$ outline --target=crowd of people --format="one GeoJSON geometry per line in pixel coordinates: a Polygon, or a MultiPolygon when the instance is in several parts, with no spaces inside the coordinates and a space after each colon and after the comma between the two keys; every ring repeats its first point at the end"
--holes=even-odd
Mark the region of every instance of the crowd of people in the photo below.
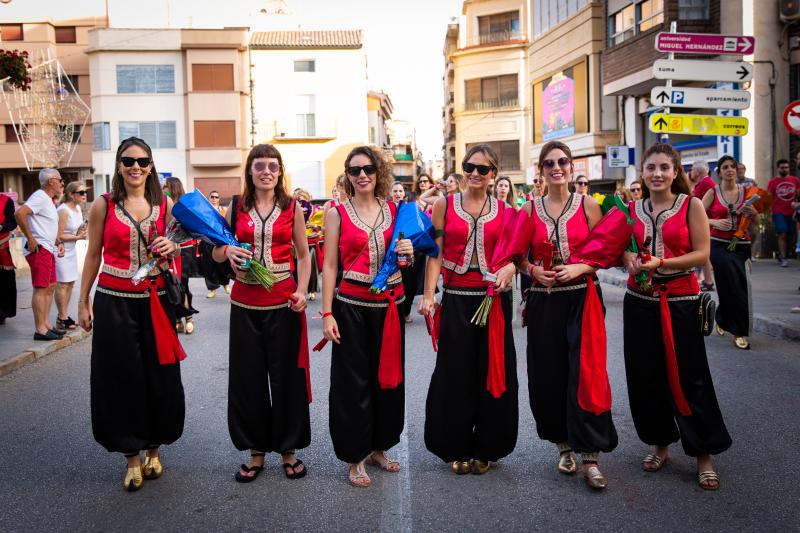
{"type": "MultiPolygon", "coordinates": [[[[250,456],[233,475],[239,483],[253,482],[264,469],[266,454],[278,453],[287,479],[305,478],[309,470],[297,454],[311,442],[309,404],[312,399],[306,309],[321,279],[321,314],[323,338],[332,343],[328,426],[336,457],[348,465],[348,481],[358,488],[372,484],[366,465],[395,473],[406,467],[387,453],[400,441],[405,416],[405,324],[412,321],[413,297],[421,295],[416,311],[428,322],[439,347],[425,405],[424,445],[458,474],[485,474],[516,447],[519,416],[517,367],[512,318],[513,280],[520,275],[525,312],[528,395],[539,438],[554,445],[554,467],[566,476],[580,471],[591,489],[602,490],[609,484],[599,460],[618,446],[606,365],[606,330],[602,292],[595,271],[623,265],[629,276],[623,307],[624,358],[631,415],[640,440],[652,448],[640,465],[646,472],[658,472],[670,459],[670,445],[680,441],[685,453],[697,460],[697,483],[705,490],[717,490],[721,481],[711,459],[732,445],[709,372],[704,339],[711,329],[732,335],[737,348],[748,349],[751,326],[748,264],[751,248],[747,225],[758,213],[738,161],[727,155],[718,160],[719,184],[708,178],[708,165],[695,163],[687,177],[679,153],[667,144],[654,144],[643,153],[639,179],[618,193],[623,201],[605,214],[589,192],[589,179],[576,174],[569,145],[553,140],[541,148],[532,190],[521,198],[490,145],[478,144],[466,151],[460,170],[437,182],[422,173],[409,191],[392,177],[390,164],[376,147],[358,146],[347,155],[328,202],[319,207],[302,188],[289,193],[283,156],[275,146],[260,144],[251,149],[246,161],[243,191],[222,207],[218,190],[207,197],[230,226],[240,246],[171,241],[165,236],[174,205],[184,193],[180,180],[170,177],[162,188],[149,144],[132,136],[118,146],[111,191],[91,204],[87,226],[80,214],[87,187],[80,181],[65,186],[57,170],[45,169],[39,173],[40,187],[16,213],[0,196],[4,217],[0,230],[1,318],[13,316],[7,235],[18,225],[26,238],[26,258],[31,267],[36,338],[55,339],[77,323],[68,316],[69,300],[77,275],[74,242],[89,239],[78,299],[78,325],[93,333],[90,376],[92,429],[98,444],[127,458],[122,486],[132,492],[164,472],[159,447],[175,442],[183,433],[185,408],[180,362],[187,356],[176,333],[195,331],[189,277],[204,276],[210,299],[221,286],[230,294],[228,424],[232,445],[250,456]],[[391,244],[399,205],[412,200],[432,222],[439,254],[428,258],[404,238],[393,243],[397,254],[410,257],[409,265],[390,277],[384,292],[369,290],[391,244]],[[271,291],[247,274],[251,262],[258,262],[275,275],[271,291]],[[715,315],[694,271],[704,271],[703,288],[716,285],[720,299],[715,315]],[[143,283],[134,283],[134,274],[151,258],[160,258],[143,283]],[[173,301],[167,270],[179,275],[182,299],[173,301]],[[486,323],[474,320],[486,298],[493,298],[486,323]],[[48,319],[54,293],[59,308],[55,327],[48,319]],[[219,276],[220,265],[227,265],[231,276],[219,276]]],[[[769,184],[770,192],[796,210],[800,183],[780,161],[778,182],[769,184]]],[[[777,228],[788,234],[791,218],[772,207],[777,228]]]]}

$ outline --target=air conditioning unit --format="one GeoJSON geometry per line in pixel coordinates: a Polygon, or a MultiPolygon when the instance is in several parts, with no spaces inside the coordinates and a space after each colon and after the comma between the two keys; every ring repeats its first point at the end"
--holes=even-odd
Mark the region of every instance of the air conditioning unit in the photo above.
{"type": "Polygon", "coordinates": [[[792,23],[800,20],[800,0],[779,0],[779,14],[781,21],[788,23],[792,23]]]}

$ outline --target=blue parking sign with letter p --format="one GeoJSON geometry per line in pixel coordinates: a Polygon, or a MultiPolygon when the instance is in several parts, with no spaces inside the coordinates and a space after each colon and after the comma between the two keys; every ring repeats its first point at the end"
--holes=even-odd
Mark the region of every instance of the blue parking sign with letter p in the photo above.
{"type": "Polygon", "coordinates": [[[685,95],[684,91],[673,91],[671,95],[672,103],[677,104],[683,104],[684,102],[684,95],[685,95]]]}

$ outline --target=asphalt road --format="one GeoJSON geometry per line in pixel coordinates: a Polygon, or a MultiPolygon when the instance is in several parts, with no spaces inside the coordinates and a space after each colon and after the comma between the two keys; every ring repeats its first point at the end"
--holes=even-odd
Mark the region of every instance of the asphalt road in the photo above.
{"type": "MultiPolygon", "coordinates": [[[[419,317],[407,329],[407,422],[402,442],[389,453],[402,461],[403,471],[395,475],[370,469],[373,487],[358,490],[347,483],[346,466],[335,458],[328,434],[327,409],[330,349],[312,356],[312,445],[299,454],[310,469],[305,480],[285,480],[276,454],[268,457],[268,467],[256,482],[242,486],[232,476],[245,457],[230,444],[226,419],[228,299],[222,291],[215,300],[205,300],[202,280],[191,280],[199,311],[196,333],[181,338],[190,357],[182,367],[188,413],[182,439],[161,451],[166,470],[162,479],[150,481],[136,494],[121,490],[124,460],[103,450],[92,438],[89,414],[89,339],[0,379],[0,531],[226,531],[233,530],[286,531],[606,531],[785,531],[798,529],[800,492],[795,464],[800,441],[800,352],[797,345],[756,334],[751,352],[734,349],[731,338],[708,338],[709,357],[719,399],[735,444],[715,461],[723,481],[720,492],[706,492],[697,487],[694,462],[673,446],[673,460],[658,474],[643,473],[639,463],[648,450],[635,435],[628,408],[621,348],[622,289],[604,287],[608,311],[609,367],[620,446],[600,459],[611,486],[603,493],[591,493],[582,478],[557,474],[555,447],[538,439],[528,402],[523,330],[516,328],[520,391],[520,431],[516,450],[485,476],[456,476],[423,446],[424,403],[434,358],[424,326],[419,317]]],[[[320,339],[320,321],[310,321],[310,342],[320,339]]]]}

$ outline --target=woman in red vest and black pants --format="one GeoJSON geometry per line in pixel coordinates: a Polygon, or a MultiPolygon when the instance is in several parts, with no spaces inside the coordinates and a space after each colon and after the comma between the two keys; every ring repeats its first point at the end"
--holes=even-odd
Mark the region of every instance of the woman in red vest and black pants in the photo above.
{"type": "Polygon", "coordinates": [[[503,229],[503,214],[507,206],[488,194],[488,184],[498,173],[498,156],[488,144],[479,144],[468,150],[462,162],[466,186],[465,190],[440,199],[434,204],[432,220],[437,232],[440,255],[427,261],[423,298],[419,310],[422,315],[434,314],[436,285],[443,266],[443,295],[436,322],[440,324],[439,349],[426,403],[425,442],[427,448],[450,465],[455,474],[485,474],[492,463],[512,452],[516,444],[518,425],[518,387],[516,371],[516,356],[511,324],[511,293],[505,291],[510,288],[516,266],[510,262],[497,270],[494,285],[500,292],[492,306],[502,306],[500,329],[495,331],[490,318],[488,326],[477,326],[470,321],[486,295],[489,283],[483,276],[491,273],[489,263],[503,229]],[[495,353],[492,339],[502,338],[502,349],[495,353]]]}
{"type": "Polygon", "coordinates": [[[122,485],[131,492],[140,489],[144,480],[160,477],[163,471],[158,447],[176,441],[182,435],[185,409],[179,361],[186,358],[175,333],[174,305],[169,304],[164,289],[164,279],[156,267],[148,278],[136,286],[132,280],[134,274],[155,252],[163,257],[177,253],[180,247],[164,237],[165,228],[171,217],[172,201],[162,194],[150,148],[144,140],[133,137],[124,140],[118,148],[111,194],[95,201],[90,209],[88,230],[89,244],[85,260],[79,300],[79,323],[87,331],[94,329],[91,358],[91,413],[93,433],[96,441],[109,451],[124,453],[128,464],[122,485]],[[88,297],[100,270],[102,264],[93,303],[88,297]],[[140,450],[146,450],[143,466],[140,450]]]}
{"type": "Polygon", "coordinates": [[[235,476],[236,481],[243,483],[252,482],[263,469],[265,453],[280,452],[285,476],[290,479],[302,478],[308,473],[303,462],[295,457],[296,450],[310,445],[310,420],[308,404],[311,400],[305,313],[307,289],[311,270],[303,211],[285,190],[285,169],[280,152],[273,145],[261,144],[250,150],[245,167],[244,193],[241,198],[235,196],[226,213],[227,220],[233,227],[238,242],[252,245],[252,252],[240,247],[222,246],[214,248],[213,257],[218,262],[229,261],[236,275],[230,297],[228,424],[233,444],[240,450],[250,450],[251,462],[241,465],[235,476]],[[276,275],[277,281],[269,291],[250,276],[243,264],[247,259],[260,262],[276,275]],[[291,275],[293,247],[297,254],[297,283],[291,275]]]}
{"type": "MultiPolygon", "coordinates": [[[[333,341],[329,406],[329,423],[334,449],[338,458],[350,464],[349,479],[353,486],[366,487],[372,483],[363,464],[371,464],[390,472],[400,471],[401,464],[384,453],[399,442],[404,424],[404,387],[403,383],[404,325],[396,307],[404,298],[400,272],[389,278],[388,289],[377,295],[370,292],[369,287],[382,266],[393,232],[397,207],[384,199],[389,195],[392,182],[391,166],[376,148],[363,146],[352,149],[345,161],[346,180],[345,187],[347,198],[326,214],[324,228],[326,243],[322,282],[323,333],[326,339],[333,341]],[[337,268],[341,263],[343,276],[336,292],[337,268]]],[[[396,242],[396,253],[412,256],[413,249],[408,239],[396,242]]]]}

